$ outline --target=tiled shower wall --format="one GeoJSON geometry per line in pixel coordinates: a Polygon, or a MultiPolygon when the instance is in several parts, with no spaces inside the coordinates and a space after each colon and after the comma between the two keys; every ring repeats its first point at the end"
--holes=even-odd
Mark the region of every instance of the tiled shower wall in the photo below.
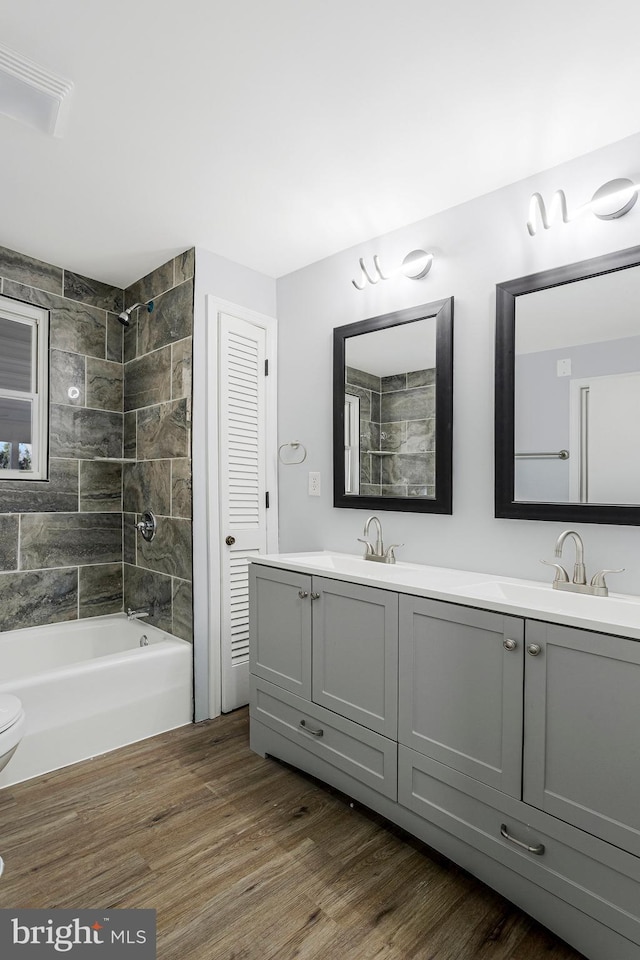
{"type": "MultiPolygon", "coordinates": [[[[128,427],[126,456],[150,457],[150,436],[158,449],[166,432],[171,437],[177,432],[172,419],[158,418],[154,429],[145,430],[143,413],[142,442],[131,435],[131,420],[123,415],[123,329],[117,318],[125,299],[124,291],[0,247],[0,293],[50,310],[50,481],[0,480],[0,630],[118,612],[123,609],[123,539],[123,442],[128,427]],[[69,399],[69,386],[78,387],[78,398],[69,399]]],[[[182,555],[180,584],[172,584],[168,603],[165,580],[155,581],[157,562],[151,556],[147,573],[124,578],[125,589],[134,606],[140,596],[154,605],[154,622],[191,639],[191,616],[185,612],[190,591],[191,558],[182,555]],[[178,614],[173,617],[174,597],[178,614]]],[[[193,254],[189,251],[153,273],[172,277],[170,286],[193,266],[193,254]]],[[[186,491],[190,483],[188,440],[180,445],[181,464],[170,472],[179,503],[181,468],[186,491]]],[[[190,337],[182,336],[182,346],[177,346],[175,362],[184,372],[190,368],[190,337]]],[[[185,298],[181,330],[192,325],[192,308],[185,298]]],[[[184,403],[190,402],[190,384],[186,373],[181,387],[184,403]]],[[[183,494],[182,505],[168,508],[189,517],[183,494]]],[[[180,379],[179,370],[172,372],[172,390],[180,379]]],[[[136,377],[129,375],[129,397],[136,377]]],[[[163,382],[158,395],[167,393],[163,382]]]]}
{"type": "Polygon", "coordinates": [[[191,400],[194,253],[192,249],[160,267],[125,291],[125,306],[153,299],[155,309],[150,313],[143,307],[133,311],[124,339],[124,456],[131,459],[123,465],[124,550],[124,595],[126,607],[149,609],[151,622],[183,639],[192,641],[191,400]],[[156,538],[150,544],[135,532],[135,524],[147,508],[156,515],[158,526],[156,538]]]}
{"type": "Polygon", "coordinates": [[[361,494],[366,495],[435,497],[435,368],[415,371],[379,378],[367,372],[348,367],[346,374],[346,392],[360,398],[361,494]],[[377,450],[381,453],[366,452],[377,450]]]}

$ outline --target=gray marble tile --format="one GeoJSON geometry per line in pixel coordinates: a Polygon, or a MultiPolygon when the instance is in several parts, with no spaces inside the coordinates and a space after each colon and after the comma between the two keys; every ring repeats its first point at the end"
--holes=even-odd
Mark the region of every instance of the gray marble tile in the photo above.
{"type": "Polygon", "coordinates": [[[371,455],[361,452],[360,459],[360,474],[359,478],[361,486],[372,483],[371,471],[372,459],[371,455]]]}
{"type": "Polygon", "coordinates": [[[56,349],[104,358],[106,346],[106,313],[102,310],[78,303],[17,283],[5,280],[3,289],[6,296],[13,297],[32,304],[46,308],[50,311],[50,347],[56,349]]]}
{"type": "Polygon", "coordinates": [[[87,384],[86,405],[89,407],[122,412],[123,406],[123,364],[110,361],[87,358],[87,384]]]}
{"type": "Polygon", "coordinates": [[[382,468],[381,466],[383,458],[372,453],[371,458],[370,482],[376,484],[380,483],[382,480],[382,468]]]}
{"type": "Polygon", "coordinates": [[[154,310],[151,314],[140,310],[138,318],[138,355],[142,355],[172,342],[181,340],[192,335],[193,307],[193,280],[188,280],[154,300],[154,310]]]}
{"type": "Polygon", "coordinates": [[[123,457],[128,458],[136,458],[136,450],[137,446],[136,439],[136,411],[124,413],[123,457]]]}
{"type": "Polygon", "coordinates": [[[370,395],[371,399],[370,416],[372,421],[376,422],[380,422],[381,418],[381,394],[372,390],[370,395]]]}
{"type": "Polygon", "coordinates": [[[193,608],[192,583],[183,580],[174,579],[172,583],[173,589],[173,626],[172,631],[173,635],[189,642],[193,642],[193,608]]]}
{"type": "Polygon", "coordinates": [[[429,368],[424,370],[408,372],[407,375],[407,387],[410,388],[427,385],[435,384],[435,368],[429,368]]]}
{"type": "Polygon", "coordinates": [[[360,495],[365,496],[381,496],[381,488],[379,484],[361,484],[360,489],[360,495]]]}
{"type": "Polygon", "coordinates": [[[135,609],[148,608],[150,612],[149,622],[161,629],[171,633],[172,629],[172,582],[170,577],[126,563],[124,563],[124,609],[131,608],[135,609]]]}
{"type": "Polygon", "coordinates": [[[86,460],[80,462],[80,511],[85,512],[120,512],[122,508],[122,465],[118,463],[86,460]]]}
{"type": "Polygon", "coordinates": [[[158,267],[144,277],[136,281],[125,290],[125,304],[127,308],[138,302],[146,303],[150,300],[154,300],[174,286],[174,260],[173,259],[158,267]]]}
{"type": "Polygon", "coordinates": [[[167,517],[158,517],[158,527],[155,539],[149,543],[142,538],[138,538],[137,548],[138,564],[154,571],[188,580],[192,580],[192,551],[191,522],[187,520],[167,517]]]}
{"type": "Polygon", "coordinates": [[[62,268],[47,263],[6,248],[0,246],[0,276],[56,294],[62,294],[62,268]]]}
{"type": "Polygon", "coordinates": [[[187,401],[183,399],[138,410],[137,418],[137,443],[139,459],[187,458],[190,453],[190,431],[187,421],[187,401]]]}
{"type": "Polygon", "coordinates": [[[124,370],[124,410],[128,411],[171,400],[171,348],[168,346],[126,363],[124,370]]]}
{"type": "Polygon", "coordinates": [[[93,279],[65,270],[64,275],[64,297],[82,302],[116,314],[123,310],[123,290],[93,279]]]}
{"type": "Polygon", "coordinates": [[[426,386],[389,394],[384,394],[382,397],[380,421],[384,422],[423,419],[433,417],[435,409],[435,386],[426,386]]]}
{"type": "Polygon", "coordinates": [[[52,456],[81,459],[92,459],[96,457],[122,457],[123,418],[121,414],[114,412],[80,408],[55,404],[50,405],[50,451],[52,456]]]}
{"type": "Polygon", "coordinates": [[[178,284],[185,280],[193,278],[195,273],[195,248],[193,247],[174,258],[174,265],[175,283],[178,284]]]}
{"type": "Polygon", "coordinates": [[[135,565],[136,563],[137,532],[135,526],[137,519],[136,515],[132,513],[124,513],[123,518],[123,562],[135,565]]]}
{"type": "Polygon", "coordinates": [[[347,384],[356,386],[367,390],[380,392],[381,388],[381,381],[379,377],[365,371],[360,370],[356,368],[347,366],[345,373],[345,380],[347,384]]]}
{"type": "Polygon", "coordinates": [[[78,460],[61,460],[51,459],[49,470],[49,481],[0,481],[0,510],[5,513],[18,513],[70,512],[78,510],[78,460]]]}
{"type": "Polygon", "coordinates": [[[115,314],[107,314],[106,323],[106,341],[107,345],[106,350],[106,359],[119,363],[123,363],[124,332],[124,328],[115,314]]]}
{"type": "Polygon", "coordinates": [[[360,450],[362,455],[368,451],[379,449],[380,437],[380,426],[370,421],[364,421],[360,420],[360,450]]]}
{"type": "Polygon", "coordinates": [[[172,354],[172,399],[178,399],[182,397],[191,397],[192,393],[192,339],[188,338],[174,343],[171,348],[172,354]]]}
{"type": "Polygon", "coordinates": [[[0,570],[4,571],[11,570],[16,570],[18,566],[18,549],[19,517],[14,514],[0,514],[0,570]]]}
{"type": "Polygon", "coordinates": [[[402,452],[410,453],[435,451],[435,418],[425,420],[407,421],[407,434],[406,443],[403,445],[402,452]]]}
{"type": "Polygon", "coordinates": [[[77,406],[85,406],[85,376],[86,358],[76,353],[69,353],[53,348],[50,352],[50,371],[49,375],[50,389],[50,399],[51,403],[67,404],[77,406]]]}
{"type": "Polygon", "coordinates": [[[386,484],[382,484],[381,489],[381,495],[389,497],[407,497],[408,493],[407,492],[408,488],[406,484],[398,484],[392,485],[386,484]]]}
{"type": "Polygon", "coordinates": [[[123,473],[123,506],[125,511],[133,513],[141,513],[150,508],[156,515],[167,516],[171,514],[171,460],[148,460],[130,464],[124,464],[123,473]]]}
{"type": "Polygon", "coordinates": [[[387,485],[404,484],[422,485],[433,482],[435,458],[432,453],[409,455],[400,454],[382,458],[382,483],[387,485]]]}
{"type": "Polygon", "coordinates": [[[407,377],[406,373],[403,373],[381,378],[381,385],[380,392],[383,394],[407,389],[407,377]]]}
{"type": "Polygon", "coordinates": [[[80,566],[79,571],[79,617],[83,618],[106,615],[121,612],[123,608],[123,580],[122,563],[110,563],[87,566],[80,566]]]}
{"type": "Polygon", "coordinates": [[[119,562],[122,558],[122,521],[120,513],[58,514],[27,514],[21,518],[20,545],[20,569],[25,570],[106,562],[119,562]]]}
{"type": "Polygon", "coordinates": [[[370,421],[372,420],[371,411],[371,391],[350,384],[345,387],[345,393],[348,395],[358,397],[360,401],[360,420],[370,421]]]}
{"type": "Polygon", "coordinates": [[[431,485],[408,485],[407,494],[410,497],[435,498],[435,487],[431,485]]]}
{"type": "Polygon", "coordinates": [[[187,459],[175,459],[171,461],[172,467],[171,482],[171,516],[191,519],[192,513],[192,482],[191,461],[187,459]]]}
{"type": "Polygon", "coordinates": [[[386,451],[392,451],[399,452],[402,448],[406,441],[407,427],[406,421],[388,423],[384,422],[380,424],[381,448],[386,451]]]}
{"type": "Polygon", "coordinates": [[[138,354],[137,349],[137,339],[138,329],[137,310],[130,315],[130,321],[128,326],[123,328],[124,333],[123,346],[123,359],[125,363],[136,358],[138,354]]]}
{"type": "Polygon", "coordinates": [[[78,574],[77,567],[70,569],[45,570],[23,573],[0,573],[0,609],[2,611],[1,630],[9,630],[49,623],[73,620],[77,618],[78,586],[78,574]]]}

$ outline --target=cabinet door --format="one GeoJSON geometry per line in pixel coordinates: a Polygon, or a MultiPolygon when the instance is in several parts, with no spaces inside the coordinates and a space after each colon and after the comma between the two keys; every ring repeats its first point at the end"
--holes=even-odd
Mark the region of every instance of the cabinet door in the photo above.
{"type": "Polygon", "coordinates": [[[414,597],[401,596],[400,608],[399,740],[407,746],[471,777],[519,799],[521,792],[523,645],[523,621],[517,618],[414,597]]]}
{"type": "Polygon", "coordinates": [[[250,672],[308,700],[311,695],[311,576],[252,563],[250,567],[250,597],[249,610],[250,632],[250,672]]]}
{"type": "Polygon", "coordinates": [[[396,738],[397,724],[398,595],[392,592],[330,579],[313,577],[313,593],[320,595],[313,601],[313,701],[390,738],[396,738]]]}
{"type": "Polygon", "coordinates": [[[640,643],[627,639],[534,621],[526,621],[524,801],[635,854],[640,856],[640,643]]]}

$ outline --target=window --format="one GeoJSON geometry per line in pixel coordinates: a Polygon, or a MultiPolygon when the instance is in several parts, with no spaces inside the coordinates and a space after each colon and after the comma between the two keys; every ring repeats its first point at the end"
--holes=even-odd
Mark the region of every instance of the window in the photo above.
{"type": "Polygon", "coordinates": [[[0,296],[0,479],[47,480],[48,397],[48,311],[0,296]]]}

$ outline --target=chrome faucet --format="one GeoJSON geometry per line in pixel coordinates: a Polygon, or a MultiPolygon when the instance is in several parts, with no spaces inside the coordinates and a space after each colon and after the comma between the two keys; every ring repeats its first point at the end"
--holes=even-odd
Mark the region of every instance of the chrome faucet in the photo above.
{"type": "Polygon", "coordinates": [[[365,543],[365,550],[364,559],[383,563],[394,564],[396,561],[394,549],[404,544],[393,544],[385,551],[383,542],[382,527],[378,516],[372,516],[367,519],[364,527],[363,538],[358,538],[358,541],[365,543]],[[376,536],[375,547],[367,538],[369,535],[369,528],[372,522],[376,525],[376,536]]]}
{"type": "Polygon", "coordinates": [[[129,621],[136,619],[141,619],[150,616],[150,611],[146,608],[142,608],[134,611],[130,606],[127,610],[127,617],[129,621]]]}
{"type": "Polygon", "coordinates": [[[584,547],[583,542],[579,534],[572,530],[566,530],[560,534],[556,541],[554,552],[556,557],[561,558],[564,544],[568,536],[573,538],[575,549],[575,559],[573,577],[571,581],[566,570],[562,565],[543,560],[541,562],[554,567],[556,572],[552,585],[554,589],[581,593],[603,597],[608,596],[608,589],[605,578],[606,574],[618,572],[622,572],[624,568],[601,570],[592,577],[590,583],[586,583],[586,573],[584,561],[584,547]]]}

